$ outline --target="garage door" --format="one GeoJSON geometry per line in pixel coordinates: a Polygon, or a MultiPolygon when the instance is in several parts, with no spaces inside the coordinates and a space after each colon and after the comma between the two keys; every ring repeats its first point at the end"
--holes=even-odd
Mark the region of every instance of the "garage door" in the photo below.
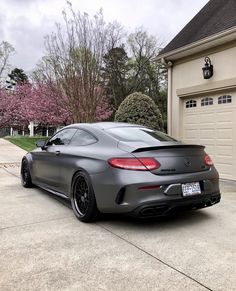
{"type": "Polygon", "coordinates": [[[225,94],[212,95],[201,97],[194,97],[185,99],[183,103],[183,125],[182,130],[183,142],[202,144],[206,146],[206,150],[211,156],[219,172],[222,179],[236,180],[236,92],[233,92],[225,94]]]}

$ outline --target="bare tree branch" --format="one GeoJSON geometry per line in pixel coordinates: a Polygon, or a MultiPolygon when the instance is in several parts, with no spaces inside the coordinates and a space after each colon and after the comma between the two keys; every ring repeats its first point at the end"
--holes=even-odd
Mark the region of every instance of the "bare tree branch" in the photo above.
{"type": "Polygon", "coordinates": [[[96,108],[104,96],[104,81],[101,75],[101,69],[103,62],[103,58],[108,47],[115,46],[122,36],[121,31],[121,27],[117,23],[107,24],[104,22],[103,15],[101,10],[91,19],[88,14],[83,14],[74,11],[72,5],[68,2],[68,10],[63,12],[64,25],[57,24],[55,32],[45,37],[45,46],[47,55],[38,67],[35,73],[35,78],[44,78],[47,80],[53,80],[62,91],[67,98],[67,105],[70,109],[73,116],[74,122],[91,122],[95,120],[96,116],[96,108]]]}
{"type": "Polygon", "coordinates": [[[5,72],[8,68],[9,70],[9,58],[11,54],[15,51],[12,45],[9,43],[5,41],[2,41],[0,44],[0,80],[2,79],[4,71],[5,72]]]}

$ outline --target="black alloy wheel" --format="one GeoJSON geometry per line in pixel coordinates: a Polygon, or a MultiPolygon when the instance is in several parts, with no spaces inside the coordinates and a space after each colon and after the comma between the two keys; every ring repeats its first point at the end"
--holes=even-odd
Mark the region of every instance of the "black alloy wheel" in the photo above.
{"type": "Polygon", "coordinates": [[[72,193],[71,202],[73,210],[75,214],[78,219],[84,222],[88,222],[96,220],[98,217],[99,212],[97,208],[96,201],[93,189],[89,178],[87,174],[83,172],[78,172],[75,176],[73,180],[72,189],[72,193]]]}
{"type": "Polygon", "coordinates": [[[28,163],[26,159],[24,159],[22,160],[21,169],[21,180],[23,187],[28,188],[32,187],[33,185],[31,179],[30,170],[29,172],[29,167],[28,163]]]}

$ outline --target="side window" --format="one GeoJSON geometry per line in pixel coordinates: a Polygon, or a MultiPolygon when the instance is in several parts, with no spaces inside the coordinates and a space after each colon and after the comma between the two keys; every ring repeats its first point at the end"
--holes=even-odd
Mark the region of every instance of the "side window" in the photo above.
{"type": "Polygon", "coordinates": [[[65,129],[59,132],[50,139],[49,142],[51,142],[53,146],[54,145],[68,145],[73,135],[75,134],[76,130],[77,129],[65,129]]]}
{"type": "Polygon", "coordinates": [[[206,98],[201,99],[201,106],[204,106],[213,105],[213,98],[209,97],[204,97],[206,98]]]}
{"type": "Polygon", "coordinates": [[[197,107],[197,103],[196,100],[190,100],[186,102],[186,108],[188,108],[197,107]]]}
{"type": "Polygon", "coordinates": [[[93,135],[86,131],[79,129],[78,129],[72,139],[70,143],[70,145],[77,146],[83,146],[95,143],[97,142],[97,140],[93,135]]]}
{"type": "Polygon", "coordinates": [[[222,95],[224,96],[220,96],[218,99],[218,104],[220,104],[231,103],[232,101],[232,96],[230,95],[222,95]]]}

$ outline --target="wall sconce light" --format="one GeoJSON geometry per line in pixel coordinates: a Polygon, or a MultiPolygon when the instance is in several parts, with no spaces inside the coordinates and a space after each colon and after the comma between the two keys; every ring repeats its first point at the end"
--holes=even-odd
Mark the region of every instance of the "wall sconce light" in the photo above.
{"type": "Polygon", "coordinates": [[[205,57],[205,65],[202,69],[203,71],[203,75],[204,79],[210,79],[213,75],[213,64],[212,66],[211,61],[209,57],[205,57]]]}

